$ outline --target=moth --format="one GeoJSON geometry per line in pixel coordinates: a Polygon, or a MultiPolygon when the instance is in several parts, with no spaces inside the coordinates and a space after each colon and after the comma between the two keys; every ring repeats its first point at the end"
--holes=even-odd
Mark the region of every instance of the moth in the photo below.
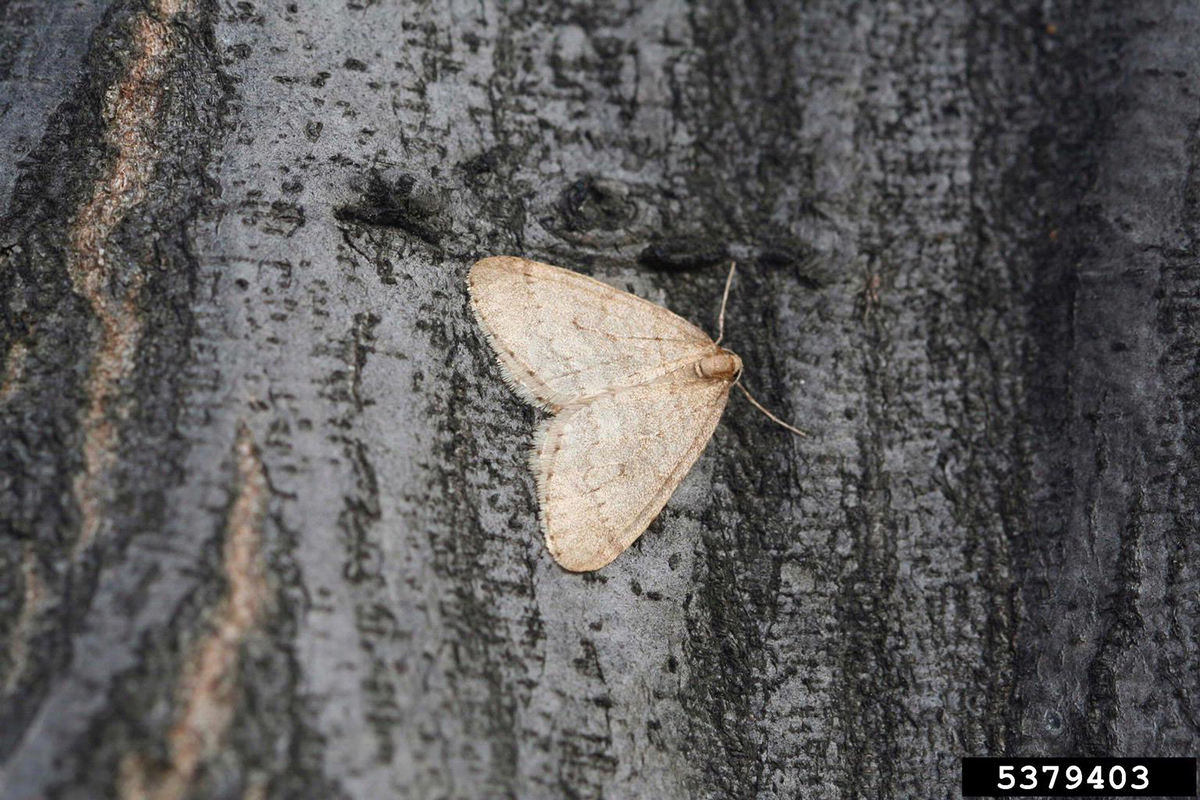
{"type": "Polygon", "coordinates": [[[517,257],[498,256],[478,260],[467,275],[472,310],[498,360],[506,383],[525,401],[551,413],[537,429],[530,462],[536,478],[540,522],[550,554],[565,570],[592,571],[607,565],[634,542],[654,520],[709,442],[735,384],[767,417],[800,435],[804,433],[770,414],[739,383],[743,367],[740,357],[722,346],[724,312],[734,272],[731,265],[722,300],[717,339],[663,307],[570,270],[517,257]]]}

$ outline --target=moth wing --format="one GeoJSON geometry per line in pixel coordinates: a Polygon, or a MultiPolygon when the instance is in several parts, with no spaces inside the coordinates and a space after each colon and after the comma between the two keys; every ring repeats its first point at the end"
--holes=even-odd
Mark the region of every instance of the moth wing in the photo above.
{"type": "Polygon", "coordinates": [[[468,285],[473,310],[501,364],[506,379],[522,398],[533,404],[555,409],[593,395],[651,381],[712,350],[713,342],[705,332],[665,308],[569,270],[516,257],[491,257],[478,261],[469,272],[468,285]]]}
{"type": "Polygon", "coordinates": [[[559,564],[570,571],[588,571],[602,568],[633,543],[652,522],[707,445],[725,407],[731,383],[687,377],[691,369],[685,369],[656,382],[601,395],[568,407],[542,424],[533,453],[533,468],[537,479],[541,522],[549,551],[559,564]]]}

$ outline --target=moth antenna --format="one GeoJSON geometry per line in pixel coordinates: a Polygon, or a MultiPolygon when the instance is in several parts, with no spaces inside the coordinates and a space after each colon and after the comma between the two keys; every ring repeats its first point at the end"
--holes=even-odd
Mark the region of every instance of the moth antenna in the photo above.
{"type": "Polygon", "coordinates": [[[718,336],[715,343],[719,345],[723,338],[725,313],[727,302],[736,265],[736,261],[731,261],[729,273],[725,284],[718,320],[718,336]]]}
{"type": "Polygon", "coordinates": [[[735,384],[745,395],[751,404],[766,416],[774,422],[797,435],[807,437],[808,433],[791,425],[779,418],[768,410],[756,400],[746,388],[740,383],[740,375],[738,380],[735,384]]]}

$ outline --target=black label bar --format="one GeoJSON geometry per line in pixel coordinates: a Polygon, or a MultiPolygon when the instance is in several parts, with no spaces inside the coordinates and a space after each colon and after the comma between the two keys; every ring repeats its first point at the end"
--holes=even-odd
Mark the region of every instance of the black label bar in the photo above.
{"type": "Polygon", "coordinates": [[[1018,797],[1031,796],[1054,797],[1195,797],[1197,792],[1197,758],[992,758],[968,757],[962,759],[962,793],[964,797],[1018,797]]]}

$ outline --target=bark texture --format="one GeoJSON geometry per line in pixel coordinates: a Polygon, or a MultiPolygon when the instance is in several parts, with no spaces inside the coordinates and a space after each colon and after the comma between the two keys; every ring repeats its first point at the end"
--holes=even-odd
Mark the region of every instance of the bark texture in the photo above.
{"type": "Polygon", "coordinates": [[[1200,3],[1162,0],[980,0],[530,3],[397,1],[7,0],[0,12],[0,798],[957,797],[960,755],[1194,755],[1200,742],[1200,419],[1200,189],[1200,3]],[[739,260],[726,334],[760,400],[813,433],[797,440],[734,397],[709,449],[646,536],[604,571],[580,576],[557,569],[541,544],[526,453],[536,415],[507,391],[466,306],[465,269],[484,254],[517,254],[578,269],[649,297],[712,330],[728,257],[739,260]]]}

